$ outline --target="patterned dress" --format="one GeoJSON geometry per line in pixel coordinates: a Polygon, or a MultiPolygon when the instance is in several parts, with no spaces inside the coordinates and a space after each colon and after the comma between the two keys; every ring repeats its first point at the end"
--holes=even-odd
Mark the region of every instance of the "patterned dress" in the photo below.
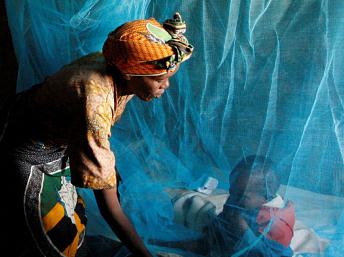
{"type": "Polygon", "coordinates": [[[101,53],[95,53],[82,58],[62,68],[43,82],[16,96],[14,101],[7,105],[0,115],[4,124],[0,140],[1,151],[3,211],[1,213],[1,220],[12,226],[8,229],[4,247],[11,252],[10,256],[82,256],[86,222],[85,205],[75,187],[98,189],[113,188],[116,184],[115,157],[110,145],[111,128],[120,117],[132,95],[121,96],[111,73],[108,69],[101,53]]]}

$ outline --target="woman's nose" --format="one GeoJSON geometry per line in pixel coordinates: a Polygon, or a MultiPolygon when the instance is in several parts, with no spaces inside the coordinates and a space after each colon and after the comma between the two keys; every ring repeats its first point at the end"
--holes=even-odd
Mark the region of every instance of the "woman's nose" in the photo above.
{"type": "Polygon", "coordinates": [[[167,89],[168,88],[170,84],[169,83],[169,79],[167,79],[165,83],[162,87],[163,89],[167,89]]]}

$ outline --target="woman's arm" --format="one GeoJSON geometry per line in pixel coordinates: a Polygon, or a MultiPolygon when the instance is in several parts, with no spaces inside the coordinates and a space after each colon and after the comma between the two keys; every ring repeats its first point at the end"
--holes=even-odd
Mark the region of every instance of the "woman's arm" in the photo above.
{"type": "Polygon", "coordinates": [[[152,254],[148,251],[143,242],[137,233],[134,227],[124,212],[119,202],[117,194],[117,187],[114,188],[98,190],[94,190],[95,197],[101,214],[111,228],[119,238],[128,248],[135,256],[142,257],[152,257],[152,254]]]}

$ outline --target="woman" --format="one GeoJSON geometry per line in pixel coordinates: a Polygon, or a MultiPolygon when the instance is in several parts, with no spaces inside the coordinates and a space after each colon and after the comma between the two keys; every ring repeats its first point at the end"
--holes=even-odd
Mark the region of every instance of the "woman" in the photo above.
{"type": "Polygon", "coordinates": [[[12,197],[3,200],[2,220],[11,224],[4,245],[11,256],[87,256],[84,240],[86,221],[84,202],[77,192],[75,187],[93,188],[101,214],[116,234],[135,256],[152,256],[138,235],[135,229],[121,208],[117,194],[117,174],[115,168],[115,157],[110,148],[109,140],[111,128],[121,116],[128,101],[135,95],[145,101],[160,97],[169,86],[169,79],[177,72],[179,64],[190,57],[193,49],[184,36],[185,24],[178,13],[173,18],[166,21],[163,26],[153,18],[128,22],[110,33],[103,46],[103,52],[88,55],[65,66],[41,83],[18,95],[1,114],[5,124],[1,136],[1,159],[5,184],[2,192],[12,197]]]}

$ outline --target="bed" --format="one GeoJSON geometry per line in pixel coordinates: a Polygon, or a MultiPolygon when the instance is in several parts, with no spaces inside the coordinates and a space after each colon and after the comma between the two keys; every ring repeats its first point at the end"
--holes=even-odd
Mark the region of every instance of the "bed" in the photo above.
{"type": "MultiPolygon", "coordinates": [[[[327,247],[329,246],[331,234],[335,232],[336,223],[340,217],[341,213],[341,208],[344,204],[344,198],[329,195],[321,194],[289,186],[282,185],[279,190],[279,194],[294,202],[296,214],[296,222],[294,228],[294,235],[291,243],[291,247],[294,252],[294,256],[324,256],[327,247]]],[[[222,211],[223,206],[226,200],[229,196],[227,192],[223,190],[215,190],[209,195],[195,191],[175,189],[170,189],[169,192],[173,203],[175,214],[175,221],[195,230],[201,230],[203,226],[209,222],[209,212],[216,214],[222,211]]]]}
{"type": "MultiPolygon", "coordinates": [[[[341,206],[344,206],[344,198],[328,195],[316,193],[290,186],[287,187],[282,185],[279,190],[279,194],[294,202],[296,214],[296,221],[294,229],[294,236],[291,243],[291,248],[293,249],[295,257],[316,256],[325,256],[327,247],[330,245],[330,239],[336,228],[336,224],[341,215],[341,206]]],[[[175,189],[168,189],[167,191],[171,199],[173,206],[175,222],[189,229],[196,231],[200,231],[209,221],[209,213],[217,214],[222,211],[224,203],[229,196],[225,190],[217,189],[210,194],[205,194],[195,190],[175,189]]],[[[174,252],[170,252],[165,248],[154,248],[159,254],[159,256],[168,257],[189,257],[189,255],[174,252]]],[[[90,219],[90,226],[89,230],[92,234],[93,227],[99,227],[100,223],[95,224],[91,223],[98,219],[90,219]]],[[[113,235],[103,224],[104,236],[113,237],[113,235]]],[[[118,257],[126,255],[115,254],[110,256],[118,257]]]]}

